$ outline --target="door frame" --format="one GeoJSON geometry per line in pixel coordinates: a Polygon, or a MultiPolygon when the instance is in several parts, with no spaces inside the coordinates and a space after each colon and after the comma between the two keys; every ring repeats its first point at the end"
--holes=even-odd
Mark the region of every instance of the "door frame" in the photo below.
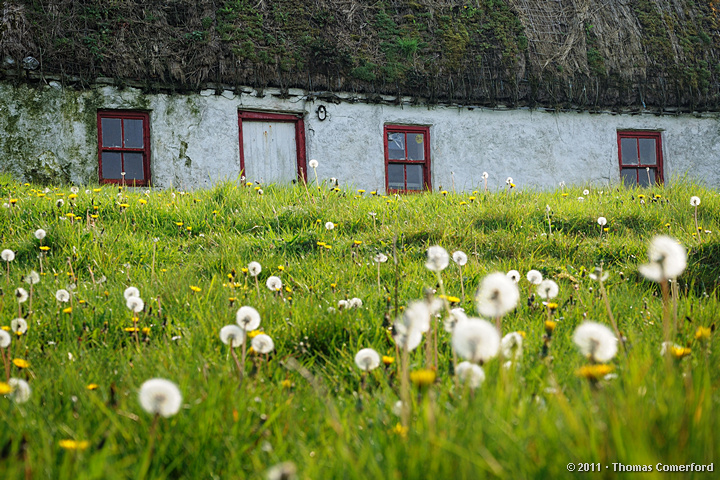
{"type": "Polygon", "coordinates": [[[297,164],[296,176],[307,183],[306,150],[304,122],[302,114],[284,113],[276,113],[252,111],[245,111],[239,110],[238,115],[240,162],[241,175],[245,175],[245,157],[243,145],[243,120],[254,121],[268,121],[294,123],[295,127],[295,136],[297,164]]]}

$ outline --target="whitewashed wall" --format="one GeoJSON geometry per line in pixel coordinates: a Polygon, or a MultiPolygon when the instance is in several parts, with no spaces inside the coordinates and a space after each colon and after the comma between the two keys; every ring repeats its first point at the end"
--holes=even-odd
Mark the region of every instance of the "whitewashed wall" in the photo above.
{"type": "Polygon", "coordinates": [[[367,189],[385,189],[383,126],[387,124],[429,125],[433,188],[451,189],[453,171],[456,190],[472,190],[482,184],[482,171],[490,173],[490,188],[501,188],[507,176],[512,176],[519,188],[552,188],[559,183],[604,185],[619,183],[617,130],[644,129],[662,132],[666,182],[684,176],[712,187],[720,187],[720,115],[675,116],[563,113],[523,110],[494,110],[475,108],[379,105],[363,103],[307,101],[304,92],[291,90],[289,98],[282,99],[278,92],[267,90],[261,96],[249,89],[244,93],[205,91],[198,95],[144,94],[135,89],[104,86],[78,91],[53,83],[40,87],[0,85],[0,168],[21,180],[65,180],[81,184],[97,183],[97,138],[96,115],[97,109],[136,109],[150,112],[152,181],[155,186],[185,189],[207,187],[218,181],[236,179],[240,171],[238,124],[238,109],[305,114],[307,159],[318,159],[320,179],[338,178],[342,184],[367,189]],[[327,118],[320,122],[315,110],[322,104],[327,110],[327,118]]]}

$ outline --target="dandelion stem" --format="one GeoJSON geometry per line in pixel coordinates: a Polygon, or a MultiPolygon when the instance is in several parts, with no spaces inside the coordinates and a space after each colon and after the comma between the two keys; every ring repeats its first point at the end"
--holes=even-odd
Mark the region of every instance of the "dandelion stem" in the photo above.
{"type": "Polygon", "coordinates": [[[238,371],[239,381],[241,385],[242,382],[242,368],[240,364],[234,349],[231,342],[230,350],[238,371]]]}
{"type": "Polygon", "coordinates": [[[256,288],[257,294],[259,298],[260,295],[259,282],[258,277],[256,274],[254,277],[255,278],[256,288]]]}
{"type": "Polygon", "coordinates": [[[376,262],[377,264],[377,276],[378,290],[379,294],[382,294],[381,286],[380,281],[380,262],[376,262]]]}
{"type": "Polygon", "coordinates": [[[462,267],[458,264],[457,265],[459,270],[461,286],[461,298],[463,303],[465,300],[464,284],[464,280],[462,271],[462,267]]]}
{"type": "Polygon", "coordinates": [[[244,378],[244,366],[246,361],[247,345],[247,335],[245,330],[243,327],[243,340],[242,345],[241,356],[242,360],[240,365],[238,366],[239,370],[240,382],[241,386],[244,378]]]}
{"type": "Polygon", "coordinates": [[[402,350],[401,361],[401,399],[402,403],[401,414],[402,427],[409,428],[410,409],[411,394],[410,396],[410,384],[408,364],[409,362],[409,353],[405,345],[402,350]]]}
{"type": "Polygon", "coordinates": [[[622,347],[626,355],[625,346],[618,328],[617,323],[612,312],[611,306],[604,286],[604,282],[602,278],[602,269],[600,269],[598,276],[598,280],[599,282],[601,295],[603,299],[608,315],[609,319],[619,343],[622,347]]]}
{"type": "Polygon", "coordinates": [[[147,448],[147,452],[145,456],[137,477],[139,480],[143,480],[146,478],[150,465],[154,451],[154,447],[156,438],[156,431],[159,418],[159,414],[156,413],[153,420],[149,433],[149,443],[147,448]]]}
{"type": "Polygon", "coordinates": [[[9,360],[10,356],[10,349],[12,346],[12,344],[8,346],[8,353],[7,358],[5,354],[5,349],[0,349],[0,353],[2,353],[2,357],[5,371],[6,375],[6,382],[9,382],[10,378],[10,364],[9,360]]]}
{"type": "Polygon", "coordinates": [[[663,323],[664,337],[666,342],[670,342],[672,334],[670,323],[669,301],[668,282],[667,278],[660,281],[663,299],[663,323]]]}
{"type": "Polygon", "coordinates": [[[695,204],[694,219],[695,226],[695,230],[697,233],[698,239],[700,243],[702,243],[701,234],[700,227],[699,229],[697,218],[698,207],[695,204]]]}

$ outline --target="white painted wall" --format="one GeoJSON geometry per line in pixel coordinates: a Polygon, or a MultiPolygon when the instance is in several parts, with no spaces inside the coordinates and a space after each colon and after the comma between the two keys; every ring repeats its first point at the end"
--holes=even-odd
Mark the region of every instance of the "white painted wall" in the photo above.
{"type": "Polygon", "coordinates": [[[237,94],[227,90],[216,96],[215,91],[204,91],[199,95],[142,94],[138,89],[104,86],[82,91],[66,89],[57,84],[40,87],[0,85],[0,168],[23,180],[30,178],[30,166],[47,165],[76,184],[97,183],[97,132],[93,122],[97,109],[136,109],[150,111],[151,149],[151,173],[154,186],[184,189],[208,187],[219,181],[236,179],[240,173],[238,109],[305,114],[307,160],[318,159],[320,180],[337,177],[343,185],[384,191],[383,128],[385,124],[430,125],[432,186],[450,189],[454,172],[456,190],[473,190],[482,184],[481,173],[488,171],[490,188],[503,188],[506,177],[512,176],[518,188],[552,188],[562,181],[571,184],[619,184],[617,133],[618,129],[642,129],[662,131],[666,183],[682,176],[720,189],[720,115],[674,116],[568,113],[547,113],[542,111],[444,107],[380,105],[363,103],[308,101],[301,90],[291,90],[289,98],[281,98],[279,92],[266,90],[262,96],[251,90],[237,94]],[[315,112],[319,104],[327,108],[327,118],[321,122],[315,112]]]}

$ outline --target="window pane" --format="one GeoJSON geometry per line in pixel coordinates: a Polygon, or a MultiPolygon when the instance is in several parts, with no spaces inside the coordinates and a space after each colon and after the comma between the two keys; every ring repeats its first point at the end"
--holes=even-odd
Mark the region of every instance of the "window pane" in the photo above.
{"type": "Polygon", "coordinates": [[[127,148],[143,148],[143,121],[138,119],[124,119],[124,146],[127,148]]]}
{"type": "Polygon", "coordinates": [[[401,164],[388,164],[388,187],[391,189],[398,189],[402,190],[405,189],[404,178],[404,166],[401,164]]]}
{"type": "Polygon", "coordinates": [[[124,166],[126,175],[125,176],[125,181],[129,184],[131,184],[133,180],[144,180],[143,161],[143,155],[139,153],[124,153],[124,166]]]}
{"type": "Polygon", "coordinates": [[[632,187],[637,186],[638,182],[637,181],[637,170],[633,169],[623,168],[621,171],[621,175],[623,182],[625,186],[632,187]]]}
{"type": "Polygon", "coordinates": [[[639,138],[640,162],[641,164],[650,165],[656,165],[656,139],[639,138]]]}
{"type": "Polygon", "coordinates": [[[122,140],[121,119],[115,118],[101,118],[102,140],[102,146],[107,147],[122,147],[122,140]]]}
{"type": "Polygon", "coordinates": [[[405,133],[388,133],[388,158],[392,160],[405,160],[405,133]]]}
{"type": "Polygon", "coordinates": [[[641,168],[638,172],[638,185],[645,187],[651,186],[655,185],[655,181],[656,169],[651,167],[647,172],[645,168],[641,168]]]}
{"type": "Polygon", "coordinates": [[[122,168],[121,161],[121,153],[117,152],[102,152],[102,177],[105,179],[121,179],[121,172],[122,168]]]}
{"type": "Polygon", "coordinates": [[[408,143],[407,147],[408,153],[408,159],[413,160],[424,160],[424,135],[420,134],[408,133],[407,136],[408,143]]]}
{"type": "Polygon", "coordinates": [[[621,138],[621,149],[622,165],[638,165],[637,140],[633,138],[621,138]]]}
{"type": "Polygon", "coordinates": [[[423,190],[423,166],[416,164],[409,164],[405,166],[406,170],[407,178],[407,190],[423,190]]]}

